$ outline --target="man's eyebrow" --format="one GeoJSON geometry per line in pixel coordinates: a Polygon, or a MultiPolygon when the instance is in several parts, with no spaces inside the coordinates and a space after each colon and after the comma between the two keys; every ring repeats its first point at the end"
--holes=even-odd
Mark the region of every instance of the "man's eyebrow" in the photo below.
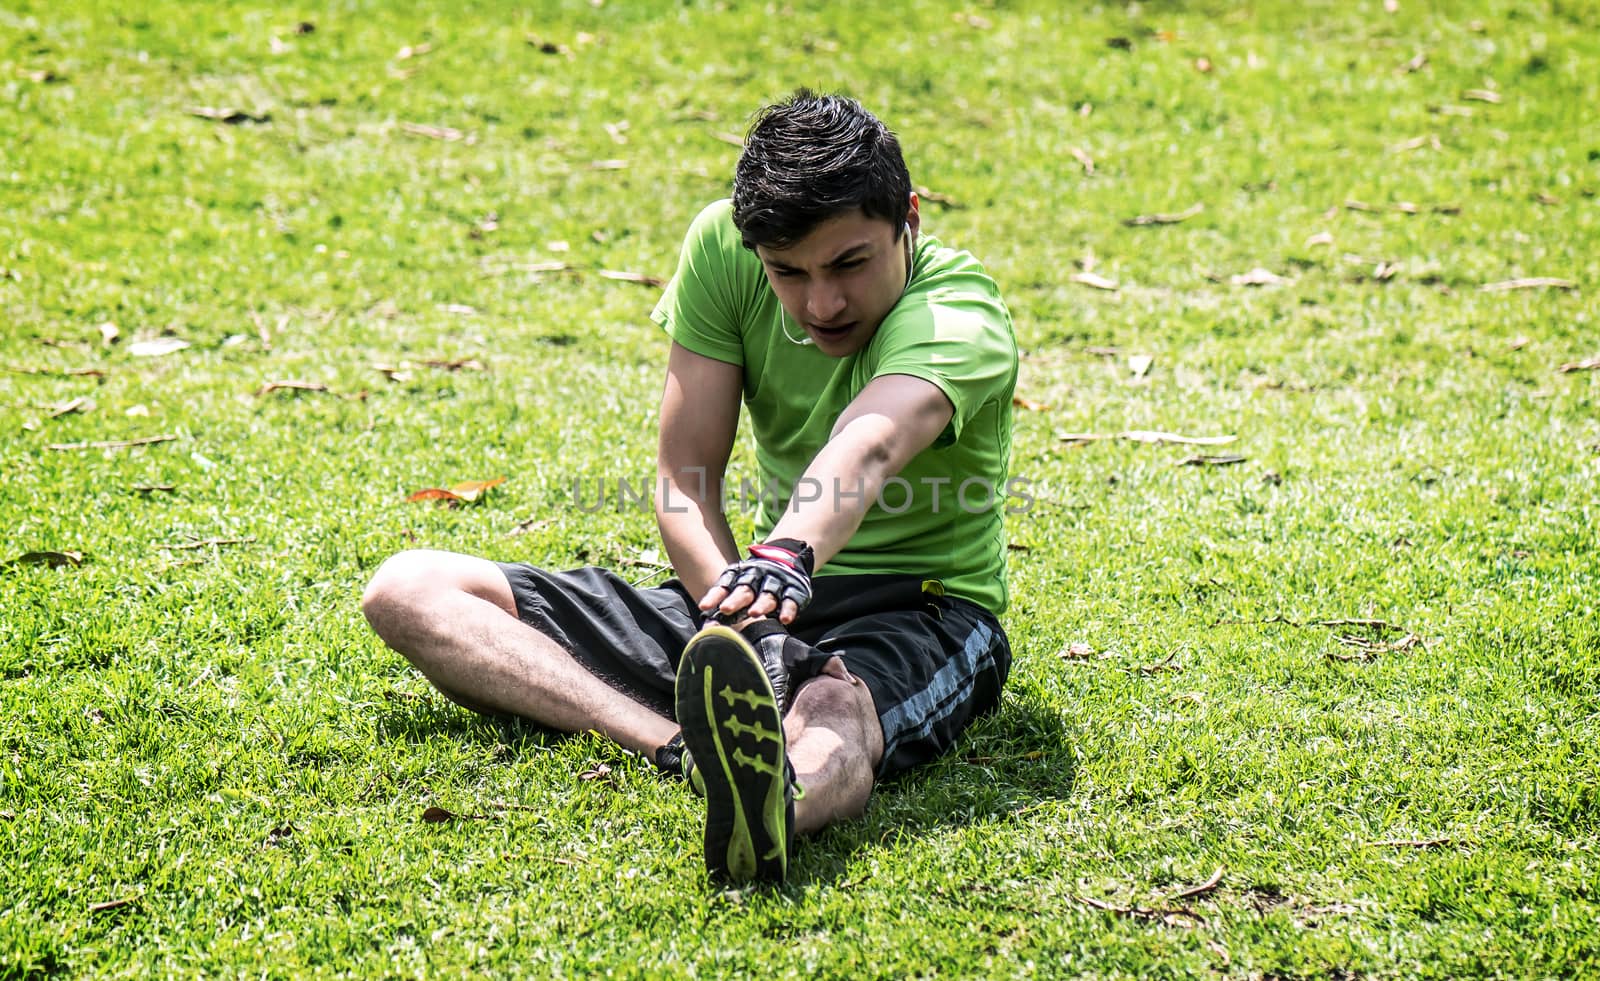
{"type": "MultiPolygon", "coordinates": [[[[862,242],[850,246],[823,264],[823,268],[835,268],[857,257],[859,253],[872,247],[870,242],[862,242]]],[[[800,268],[769,257],[762,258],[767,266],[778,272],[801,272],[800,268]]]]}

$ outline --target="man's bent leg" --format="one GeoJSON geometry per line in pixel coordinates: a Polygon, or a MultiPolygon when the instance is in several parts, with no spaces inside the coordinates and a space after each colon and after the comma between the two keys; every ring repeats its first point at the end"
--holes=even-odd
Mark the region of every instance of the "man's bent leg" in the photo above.
{"type": "Polygon", "coordinates": [[[445,552],[417,550],[394,555],[380,567],[363,595],[362,609],[373,629],[391,647],[403,655],[445,695],[477,711],[489,710],[519,715],[565,732],[596,730],[624,746],[649,756],[677,732],[677,725],[595,677],[558,644],[519,619],[512,590],[499,566],[485,559],[445,552]]]}
{"type": "Polygon", "coordinates": [[[868,687],[859,679],[847,675],[841,658],[830,659],[822,674],[803,685],[785,722],[789,757],[805,795],[795,801],[796,832],[812,833],[835,821],[859,816],[866,807],[884,747],[882,728],[868,687]]]}

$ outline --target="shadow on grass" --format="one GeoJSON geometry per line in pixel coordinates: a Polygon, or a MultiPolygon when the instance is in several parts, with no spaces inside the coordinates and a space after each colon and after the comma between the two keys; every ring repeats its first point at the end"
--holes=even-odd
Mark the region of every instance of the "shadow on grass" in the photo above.
{"type": "Polygon", "coordinates": [[[849,857],[864,849],[910,837],[928,837],[944,829],[994,821],[1070,795],[1076,774],[1076,758],[1063,717],[1041,697],[1024,689],[1008,690],[999,709],[973,723],[948,755],[877,786],[864,817],[834,826],[817,837],[800,842],[798,875],[792,875],[788,885],[801,887],[835,881],[849,875],[849,857]]]}

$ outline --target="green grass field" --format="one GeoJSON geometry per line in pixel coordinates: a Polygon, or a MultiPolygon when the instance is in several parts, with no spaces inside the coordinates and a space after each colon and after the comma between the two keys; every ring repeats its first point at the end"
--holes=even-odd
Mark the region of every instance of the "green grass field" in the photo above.
{"type": "Polygon", "coordinates": [[[0,9],[0,642],[0,976],[1008,977],[1217,975],[1230,977],[1575,976],[1600,972],[1600,370],[1600,10],[1583,1],[1064,5],[1036,1],[867,5],[628,2],[272,5],[21,1],[0,9]],[[866,815],[806,843],[784,888],[721,892],[703,874],[696,798],[603,741],[478,720],[445,702],[367,630],[359,590],[387,554],[422,545],[560,567],[597,562],[660,578],[654,520],[638,508],[578,509],[571,483],[649,479],[666,340],[646,319],[690,217],[726,192],[749,113],[802,83],[858,96],[901,134],[929,232],[984,259],[1010,301],[1024,353],[1013,472],[1032,481],[1034,507],[1011,522],[1014,670],[1006,701],[945,760],[878,790],[866,815]],[[466,507],[405,502],[414,490],[508,477],[466,507]],[[1065,438],[1133,431],[1238,437],[1215,447],[1065,438]]]}

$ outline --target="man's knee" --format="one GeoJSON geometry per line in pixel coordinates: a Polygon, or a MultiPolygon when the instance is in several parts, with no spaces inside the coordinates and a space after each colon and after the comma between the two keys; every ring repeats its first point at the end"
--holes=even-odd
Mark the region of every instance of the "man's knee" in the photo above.
{"type": "Polygon", "coordinates": [[[515,602],[504,576],[493,563],[473,557],[429,550],[409,550],[392,555],[382,563],[364,590],[361,603],[363,612],[371,626],[382,635],[386,626],[401,618],[413,617],[435,603],[449,600],[461,593],[477,596],[515,615],[515,602]]]}
{"type": "Polygon", "coordinates": [[[803,728],[825,728],[835,731],[848,747],[861,749],[869,765],[876,768],[884,747],[882,729],[870,691],[864,682],[853,676],[846,680],[825,672],[807,682],[798,692],[790,716],[803,728]]]}

